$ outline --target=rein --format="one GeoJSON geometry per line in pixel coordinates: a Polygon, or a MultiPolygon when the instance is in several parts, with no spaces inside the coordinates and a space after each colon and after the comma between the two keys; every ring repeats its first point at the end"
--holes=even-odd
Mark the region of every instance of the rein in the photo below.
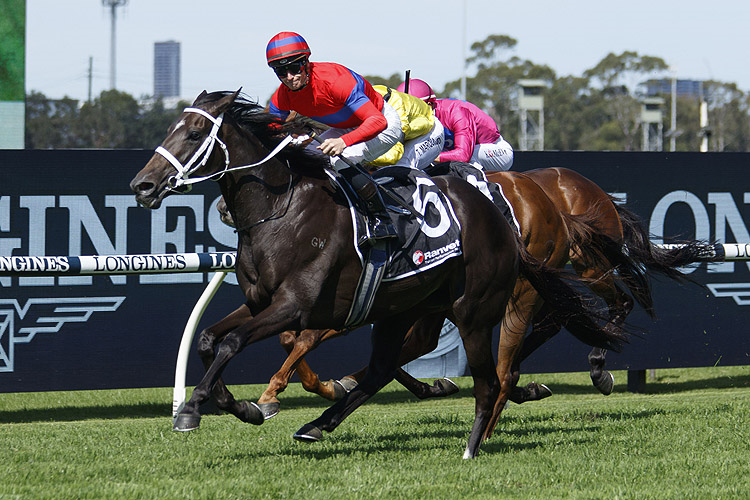
{"type": "Polygon", "coordinates": [[[243,231],[247,231],[266,222],[279,219],[285,215],[290,206],[294,190],[292,172],[287,160],[287,166],[290,171],[289,183],[287,187],[287,191],[289,194],[285,206],[277,210],[269,216],[259,220],[246,226],[235,228],[235,233],[239,233],[243,231]]]}
{"type": "Polygon", "coordinates": [[[188,186],[187,190],[182,192],[188,192],[192,189],[192,185],[207,180],[218,180],[228,172],[256,167],[265,163],[274,157],[294,139],[290,136],[285,137],[264,159],[256,163],[229,168],[230,159],[228,149],[225,143],[218,138],[218,132],[223,122],[223,112],[218,117],[214,117],[202,109],[189,107],[182,111],[186,113],[197,113],[209,119],[213,124],[211,131],[187,163],[183,165],[175,156],[162,146],[157,147],[155,151],[169,161],[172,166],[177,170],[177,174],[169,178],[167,182],[167,189],[177,192],[179,187],[188,186]],[[217,141],[221,147],[225,157],[225,165],[223,170],[203,177],[189,178],[191,174],[206,164],[217,141]]]}

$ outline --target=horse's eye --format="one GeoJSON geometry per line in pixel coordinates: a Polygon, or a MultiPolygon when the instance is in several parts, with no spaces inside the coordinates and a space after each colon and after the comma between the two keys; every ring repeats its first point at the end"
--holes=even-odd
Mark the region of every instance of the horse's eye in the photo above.
{"type": "Polygon", "coordinates": [[[193,130],[188,133],[188,139],[192,141],[196,141],[200,140],[201,136],[200,132],[196,130],[193,130]]]}

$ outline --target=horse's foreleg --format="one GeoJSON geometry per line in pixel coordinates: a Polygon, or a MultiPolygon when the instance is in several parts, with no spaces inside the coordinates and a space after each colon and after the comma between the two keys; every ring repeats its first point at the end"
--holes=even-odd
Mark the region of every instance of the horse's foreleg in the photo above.
{"type": "MultiPolygon", "coordinates": [[[[198,353],[206,372],[215,360],[215,350],[217,345],[229,332],[250,320],[252,316],[247,306],[244,304],[215,324],[202,331],[198,339],[198,353]]],[[[221,378],[219,378],[213,388],[212,393],[217,406],[221,410],[226,411],[235,415],[242,410],[240,406],[226,386],[221,378]]]]}
{"type": "MultiPolygon", "coordinates": [[[[188,431],[198,428],[200,420],[199,406],[209,399],[213,389],[219,381],[227,363],[246,346],[269,337],[281,331],[293,330],[297,319],[298,309],[294,303],[285,302],[267,307],[263,312],[226,334],[216,350],[215,357],[200,382],[194,389],[190,398],[175,420],[174,429],[180,431],[188,431]]],[[[263,414],[257,404],[243,401],[236,404],[234,415],[246,422],[260,425],[264,420],[263,414]]]]}
{"type": "MultiPolygon", "coordinates": [[[[292,376],[296,370],[304,387],[307,391],[315,393],[330,400],[337,400],[333,382],[322,383],[316,373],[311,370],[303,358],[306,354],[312,350],[324,340],[343,334],[343,331],[331,330],[304,330],[297,336],[295,332],[285,332],[280,335],[281,344],[289,354],[279,371],[274,374],[270,381],[268,386],[257,402],[263,412],[266,419],[273,417],[278,413],[280,406],[277,396],[286,389],[292,376]]],[[[342,387],[338,393],[340,398],[345,391],[342,387]]]]}
{"type": "Polygon", "coordinates": [[[280,403],[276,396],[285,390],[294,371],[294,359],[292,353],[293,349],[296,344],[297,332],[293,331],[286,331],[279,335],[280,342],[288,355],[281,367],[271,378],[267,387],[259,399],[257,403],[263,413],[264,419],[268,419],[278,414],[280,403]]]}
{"type": "Polygon", "coordinates": [[[553,318],[550,311],[543,306],[533,319],[532,328],[531,332],[525,338],[518,357],[519,363],[524,360],[545,343],[561,331],[562,325],[553,318]]]}
{"type": "Polygon", "coordinates": [[[510,400],[517,404],[521,404],[526,402],[540,400],[552,395],[551,391],[546,385],[532,382],[523,387],[518,387],[517,385],[520,378],[520,363],[560,331],[562,327],[559,322],[555,321],[549,311],[543,304],[533,319],[531,332],[524,339],[520,351],[513,364],[511,370],[512,384],[513,388],[509,397],[510,400]]]}
{"type": "Polygon", "coordinates": [[[490,438],[506,403],[515,390],[518,379],[517,369],[515,375],[513,367],[518,367],[518,356],[524,341],[524,335],[534,315],[541,306],[539,295],[529,282],[520,277],[516,284],[514,292],[515,299],[511,299],[506,307],[506,312],[501,325],[496,369],[500,384],[500,394],[495,403],[490,421],[482,439],[490,438]]]}
{"type": "MultiPolygon", "coordinates": [[[[345,395],[347,390],[339,381],[333,380],[322,382],[317,373],[312,370],[309,365],[304,359],[300,359],[297,365],[296,370],[302,384],[306,391],[317,394],[322,397],[331,401],[336,401],[345,395]]],[[[311,351],[323,342],[336,337],[346,334],[349,330],[336,330],[329,329],[320,332],[313,345],[306,348],[306,352],[311,351]]]]}

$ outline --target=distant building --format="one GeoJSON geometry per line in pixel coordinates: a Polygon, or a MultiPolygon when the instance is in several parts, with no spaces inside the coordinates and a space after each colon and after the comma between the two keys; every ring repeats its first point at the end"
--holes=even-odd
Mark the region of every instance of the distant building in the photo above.
{"type": "Polygon", "coordinates": [[[154,98],[171,98],[180,96],[180,43],[172,41],[154,43],[154,98]]]}
{"type": "MultiPolygon", "coordinates": [[[[676,92],[678,97],[686,97],[698,99],[701,97],[702,87],[702,81],[692,80],[682,80],[678,79],[676,82],[676,92]]],[[[671,94],[672,83],[672,79],[662,79],[647,82],[647,96],[651,97],[669,95],[671,94]]]]}

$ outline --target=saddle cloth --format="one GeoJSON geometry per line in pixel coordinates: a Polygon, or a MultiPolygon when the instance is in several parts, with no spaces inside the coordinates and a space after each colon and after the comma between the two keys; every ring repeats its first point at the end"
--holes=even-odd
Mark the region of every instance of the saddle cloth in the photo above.
{"type": "Polygon", "coordinates": [[[500,184],[489,182],[483,170],[470,163],[460,162],[455,161],[453,162],[441,163],[437,165],[428,167],[425,171],[430,175],[450,175],[462,178],[477,188],[498,207],[503,215],[514,230],[520,235],[521,231],[520,225],[516,217],[512,206],[505,195],[500,184]]]}
{"type": "MultiPolygon", "coordinates": [[[[383,280],[390,281],[402,279],[430,269],[452,258],[462,255],[460,232],[461,228],[450,201],[437,187],[429,175],[419,170],[406,167],[390,166],[379,169],[373,176],[377,183],[386,189],[381,189],[384,201],[388,207],[388,211],[401,243],[400,247],[391,252],[387,259],[383,280]],[[412,212],[417,213],[420,217],[416,219],[412,212]],[[411,210],[404,209],[402,205],[407,205],[411,210]]],[[[339,183],[349,202],[355,242],[368,230],[364,217],[354,206],[354,197],[344,183],[339,183]]],[[[361,250],[355,243],[355,247],[363,264],[365,260],[361,250]]]]}

